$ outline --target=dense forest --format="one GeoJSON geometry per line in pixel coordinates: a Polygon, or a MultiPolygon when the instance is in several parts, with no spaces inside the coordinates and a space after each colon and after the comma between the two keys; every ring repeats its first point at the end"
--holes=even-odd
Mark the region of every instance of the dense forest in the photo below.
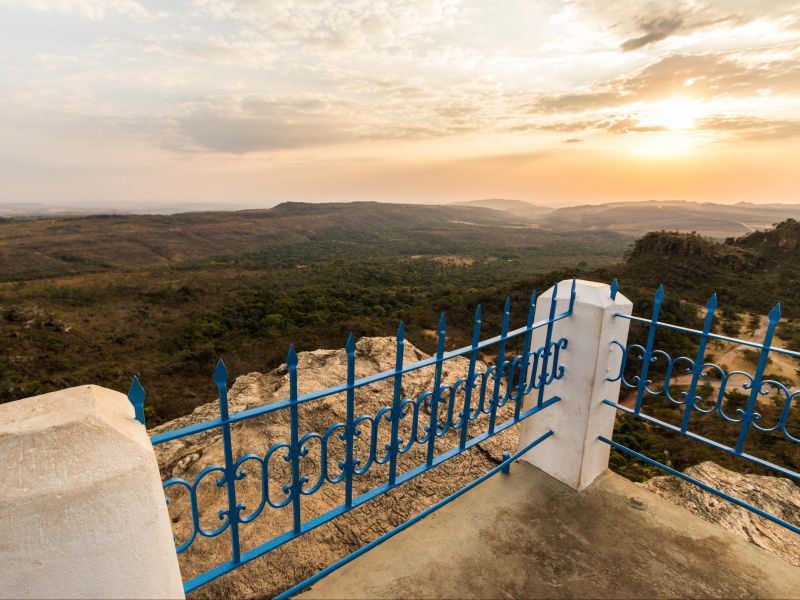
{"type": "MultiPolygon", "coordinates": [[[[216,359],[223,356],[233,375],[279,366],[291,342],[301,350],[341,346],[350,330],[356,335],[393,335],[400,320],[406,322],[408,339],[428,353],[434,350],[433,328],[441,311],[448,313],[448,348],[467,344],[475,305],[483,304],[485,331],[499,329],[503,299],[511,296],[513,322],[523,324],[531,289],[543,290],[559,280],[574,277],[610,282],[616,276],[622,292],[633,300],[636,313],[647,317],[659,282],[668,290],[661,320],[697,327],[702,321],[702,307],[711,293],[717,291],[720,307],[716,329],[730,335],[745,335],[777,300],[782,303],[781,340],[792,348],[800,347],[800,248],[800,224],[790,219],[771,229],[717,242],[696,234],[653,232],[638,239],[606,230],[547,229],[493,210],[471,207],[398,207],[368,203],[357,205],[283,205],[270,211],[195,214],[172,217],[91,217],[67,219],[8,220],[0,223],[0,353],[0,402],[90,382],[124,391],[135,373],[147,387],[147,424],[154,425],[186,413],[215,397],[209,377],[216,359]]],[[[620,418],[617,435],[632,447],[682,468],[708,458],[738,469],[752,468],[704,446],[679,442],[670,434],[620,418]]],[[[758,449],[790,468],[800,468],[797,446],[767,439],[758,449]]],[[[693,356],[697,341],[675,332],[662,332],[658,344],[672,353],[693,356]]],[[[636,480],[656,473],[615,453],[613,468],[636,480]]],[[[642,341],[646,328],[632,326],[631,341],[642,341]]],[[[653,406],[657,414],[666,419],[674,408],[653,406]]]]}
{"type": "Polygon", "coordinates": [[[440,310],[449,314],[449,343],[465,343],[475,305],[484,303],[487,328],[499,327],[500,310],[506,294],[514,296],[514,319],[524,320],[531,285],[550,286],[555,268],[570,276],[578,269],[617,263],[631,239],[610,232],[550,232],[517,221],[498,211],[466,207],[407,207],[373,203],[310,205],[294,203],[270,210],[164,216],[108,216],[0,223],[0,271],[7,281],[0,282],[1,337],[0,400],[7,401],[89,382],[125,391],[133,374],[138,375],[148,391],[148,422],[153,425],[186,413],[214,397],[209,375],[217,358],[223,357],[233,375],[270,369],[281,363],[291,342],[300,350],[342,346],[350,330],[356,335],[393,335],[400,320],[406,322],[409,340],[425,349],[433,349],[425,331],[435,326],[440,310]]]}

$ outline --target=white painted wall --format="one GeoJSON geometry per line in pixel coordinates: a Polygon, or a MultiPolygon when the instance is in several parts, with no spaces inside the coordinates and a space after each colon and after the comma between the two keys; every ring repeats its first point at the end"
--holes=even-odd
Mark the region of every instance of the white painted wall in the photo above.
{"type": "MultiPolygon", "coordinates": [[[[617,376],[622,351],[611,343],[614,339],[625,345],[630,320],[612,316],[616,313],[631,315],[632,303],[619,292],[612,301],[608,284],[577,280],[573,315],[556,323],[553,330],[553,339],[568,338],[568,348],[561,351],[559,363],[565,366],[565,376],[546,387],[545,399],[560,395],[561,401],[526,419],[522,424],[520,446],[524,446],[551,429],[555,433],[547,442],[525,454],[522,458],[575,489],[582,490],[608,467],[610,447],[596,438],[601,435],[611,439],[616,409],[601,403],[605,398],[617,402],[621,382],[608,382],[606,378],[617,376]]],[[[559,282],[557,294],[557,315],[568,309],[572,280],[559,282]]],[[[537,299],[536,321],[544,319],[548,314],[553,292],[552,288],[537,299]]],[[[546,328],[533,331],[532,351],[544,345],[546,328]]],[[[524,410],[536,404],[538,394],[535,390],[525,399],[524,410]]]]}
{"type": "Polygon", "coordinates": [[[0,405],[0,598],[183,598],[184,593],[157,463],[147,432],[134,418],[134,409],[124,394],[96,386],[82,386],[0,405]]]}

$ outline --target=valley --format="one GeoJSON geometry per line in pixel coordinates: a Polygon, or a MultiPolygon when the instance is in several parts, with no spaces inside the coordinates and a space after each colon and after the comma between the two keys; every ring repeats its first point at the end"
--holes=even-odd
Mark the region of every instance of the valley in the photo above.
{"type": "MultiPolygon", "coordinates": [[[[485,331],[499,331],[503,298],[510,295],[512,324],[524,322],[530,292],[574,276],[604,282],[618,277],[621,291],[633,300],[638,315],[648,316],[655,288],[662,282],[667,290],[661,320],[699,328],[707,296],[716,291],[720,302],[714,331],[757,340],[765,316],[776,300],[782,303],[783,317],[777,332],[782,345],[800,349],[800,223],[794,221],[721,242],[694,233],[652,232],[637,238],[605,228],[550,228],[504,211],[483,207],[409,207],[372,203],[303,205],[295,202],[264,211],[183,214],[167,216],[104,216],[6,221],[0,225],[0,353],[0,401],[5,402],[89,382],[124,391],[135,373],[147,389],[146,416],[150,427],[186,414],[216,397],[210,377],[216,359],[224,358],[232,377],[279,367],[291,342],[300,350],[340,347],[350,331],[359,336],[393,336],[400,320],[406,323],[408,339],[428,354],[436,349],[432,330],[441,311],[448,317],[447,348],[469,344],[474,306],[482,303],[485,331]]],[[[690,448],[670,434],[644,427],[634,431],[621,416],[617,432],[631,446],[684,468],[714,452],[706,447],[690,448]]],[[[675,332],[659,332],[658,345],[674,355],[694,356],[697,340],[675,332]]],[[[753,367],[748,351],[712,346],[710,352],[731,368],[753,367]]],[[[761,454],[800,467],[797,447],[767,440],[761,454]]],[[[614,468],[633,479],[645,479],[655,473],[617,455],[614,468]]],[[[777,360],[767,371],[794,386],[793,363],[777,360]]],[[[631,326],[630,343],[643,343],[647,327],[631,326]]],[[[748,470],[748,465],[712,456],[724,466],[748,470]]],[[[669,419],[675,408],[653,406],[657,414],[669,419]]],[[[720,433],[718,424],[709,422],[710,433],[720,433]]]]}

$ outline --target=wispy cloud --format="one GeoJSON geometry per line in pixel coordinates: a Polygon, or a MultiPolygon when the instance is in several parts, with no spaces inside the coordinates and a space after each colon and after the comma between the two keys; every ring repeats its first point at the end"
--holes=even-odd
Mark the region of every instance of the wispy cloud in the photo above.
{"type": "Polygon", "coordinates": [[[157,15],[134,0],[0,0],[0,7],[25,7],[44,12],[50,11],[65,14],[75,13],[92,20],[103,20],[110,14],[115,13],[136,18],[151,17],[157,15]]]}
{"type": "Polygon", "coordinates": [[[684,18],[679,15],[673,15],[669,16],[664,16],[648,19],[641,22],[641,28],[644,32],[643,35],[626,40],[621,44],[621,48],[626,51],[635,50],[660,41],[665,39],[681,29],[684,24],[684,18]]]}

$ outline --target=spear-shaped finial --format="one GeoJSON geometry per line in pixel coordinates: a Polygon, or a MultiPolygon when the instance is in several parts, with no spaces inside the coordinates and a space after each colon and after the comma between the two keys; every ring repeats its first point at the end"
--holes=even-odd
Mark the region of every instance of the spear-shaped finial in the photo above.
{"type": "Polygon", "coordinates": [[[297,353],[293,344],[290,345],[287,355],[287,366],[291,368],[292,367],[296,367],[298,363],[297,353]]]}
{"type": "Polygon", "coordinates": [[[711,296],[707,302],[706,307],[708,311],[712,311],[716,309],[717,307],[717,295],[715,291],[711,296]]]}
{"type": "Polygon", "coordinates": [[[218,388],[226,387],[228,376],[228,372],[225,364],[223,360],[219,359],[216,365],[215,369],[213,373],[213,380],[218,388]]]}
{"type": "Polygon", "coordinates": [[[137,376],[133,376],[128,393],[128,397],[135,410],[135,419],[145,426],[144,405],[146,393],[137,376]]]}
{"type": "Polygon", "coordinates": [[[781,310],[780,303],[777,303],[771,310],[768,315],[769,321],[771,324],[776,323],[780,320],[781,316],[781,310]]]}

